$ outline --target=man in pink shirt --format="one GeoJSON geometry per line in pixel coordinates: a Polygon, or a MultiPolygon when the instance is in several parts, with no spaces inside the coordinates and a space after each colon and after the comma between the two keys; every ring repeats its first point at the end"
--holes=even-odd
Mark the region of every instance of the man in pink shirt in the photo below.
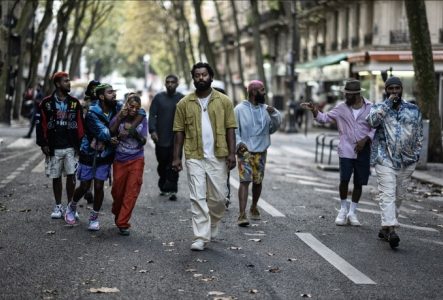
{"type": "Polygon", "coordinates": [[[367,184],[370,171],[370,144],[374,136],[375,130],[370,127],[366,119],[372,104],[361,96],[360,80],[350,79],[345,84],[343,91],[345,98],[345,102],[338,105],[327,113],[323,113],[318,110],[318,105],[311,103],[302,103],[302,107],[308,110],[311,110],[316,120],[321,123],[327,123],[335,121],[339,130],[340,140],[338,147],[340,174],[340,180],[339,191],[341,202],[341,208],[335,220],[336,225],[345,225],[349,223],[354,226],[359,226],[362,224],[357,220],[356,210],[362,191],[362,186],[367,184]],[[349,206],[347,199],[349,182],[351,177],[354,173],[354,185],[352,195],[352,201],[349,206]]]}

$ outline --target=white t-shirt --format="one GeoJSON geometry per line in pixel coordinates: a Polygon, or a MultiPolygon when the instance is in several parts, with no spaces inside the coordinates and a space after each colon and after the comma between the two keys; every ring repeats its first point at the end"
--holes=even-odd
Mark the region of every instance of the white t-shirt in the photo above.
{"type": "Polygon", "coordinates": [[[361,111],[362,111],[363,107],[363,106],[358,109],[356,109],[352,108],[354,119],[357,119],[358,116],[361,111]]]}
{"type": "Polygon", "coordinates": [[[211,95],[211,94],[207,96],[207,97],[198,99],[200,105],[202,109],[202,113],[201,117],[202,123],[202,140],[203,144],[204,156],[206,158],[213,158],[215,157],[214,152],[214,139],[211,122],[210,121],[208,110],[208,106],[211,95]]]}

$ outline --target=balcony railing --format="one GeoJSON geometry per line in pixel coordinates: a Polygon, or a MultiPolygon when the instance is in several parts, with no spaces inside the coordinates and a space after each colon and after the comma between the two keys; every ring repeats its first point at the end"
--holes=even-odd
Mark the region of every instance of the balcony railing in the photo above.
{"type": "Polygon", "coordinates": [[[355,37],[351,39],[351,47],[354,48],[359,46],[359,37],[355,37]]]}
{"type": "Polygon", "coordinates": [[[390,32],[390,43],[393,44],[405,44],[410,42],[409,37],[409,32],[404,30],[393,30],[391,31],[390,32]]]}
{"type": "Polygon", "coordinates": [[[347,49],[349,45],[348,40],[349,39],[343,39],[341,43],[341,49],[347,49]]]}
{"type": "Polygon", "coordinates": [[[368,33],[364,35],[364,45],[371,45],[372,43],[373,36],[372,33],[368,33]]]}

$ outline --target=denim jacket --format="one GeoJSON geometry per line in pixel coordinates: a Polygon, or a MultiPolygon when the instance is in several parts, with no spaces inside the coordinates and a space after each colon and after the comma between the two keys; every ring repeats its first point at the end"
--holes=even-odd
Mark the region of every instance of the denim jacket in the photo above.
{"type": "Polygon", "coordinates": [[[402,101],[398,110],[392,109],[392,101],[388,99],[378,104],[375,104],[371,109],[369,114],[367,120],[372,127],[376,128],[376,131],[372,146],[371,161],[371,165],[379,164],[390,167],[397,170],[418,162],[423,140],[423,129],[421,112],[417,106],[402,99],[402,101]]]}

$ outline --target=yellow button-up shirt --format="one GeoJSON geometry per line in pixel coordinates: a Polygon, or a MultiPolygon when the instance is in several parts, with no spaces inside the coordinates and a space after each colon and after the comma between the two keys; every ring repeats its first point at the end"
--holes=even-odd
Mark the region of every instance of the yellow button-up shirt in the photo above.
{"type": "MultiPolygon", "coordinates": [[[[202,137],[202,121],[201,119],[202,111],[197,95],[193,92],[184,97],[177,105],[174,121],[173,132],[184,132],[185,136],[184,145],[185,159],[203,159],[204,155],[202,137]]],[[[213,89],[207,107],[208,111],[214,138],[214,155],[219,158],[226,157],[229,153],[226,138],[226,130],[229,128],[236,128],[237,126],[234,111],[233,103],[227,96],[213,89]]]]}

